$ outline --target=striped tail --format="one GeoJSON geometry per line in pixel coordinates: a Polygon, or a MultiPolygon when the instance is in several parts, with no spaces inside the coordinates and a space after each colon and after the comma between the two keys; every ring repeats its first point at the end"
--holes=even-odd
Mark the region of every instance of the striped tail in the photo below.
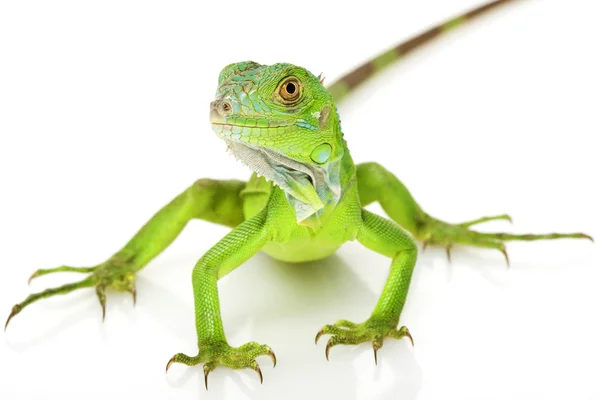
{"type": "Polygon", "coordinates": [[[515,1],[516,0],[495,0],[473,9],[421,33],[380,54],[342,77],[329,86],[328,89],[337,104],[346,97],[350,91],[373,76],[391,65],[396,61],[416,49],[447,32],[501,5],[515,1]]]}

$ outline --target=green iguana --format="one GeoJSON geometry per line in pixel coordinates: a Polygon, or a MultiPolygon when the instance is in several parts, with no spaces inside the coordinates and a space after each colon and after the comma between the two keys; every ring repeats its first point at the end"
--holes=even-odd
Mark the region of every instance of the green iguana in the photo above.
{"type": "Polygon", "coordinates": [[[332,346],[372,342],[375,360],[386,337],[413,339],[407,327],[398,325],[417,257],[416,241],[446,247],[449,256],[453,243],[501,251],[508,262],[504,241],[570,238],[593,238],[582,233],[524,234],[484,233],[473,230],[472,226],[491,220],[510,220],[507,215],[485,217],[458,224],[450,224],[431,216],[421,209],[405,186],[390,172],[376,162],[355,165],[343,136],[336,104],[358,85],[421,45],[467,21],[511,0],[496,0],[426,31],[376,57],[325,88],[321,79],[302,67],[284,63],[264,65],[249,61],[228,65],[220,73],[215,99],[210,105],[211,128],[227,145],[230,151],[254,172],[248,181],[200,179],[155,214],[125,246],[106,261],[94,267],[62,267],[37,270],[30,279],[51,273],[66,271],[88,274],[83,280],[33,294],[14,306],[6,324],[27,306],[38,300],[84,288],[94,288],[100,302],[104,319],[106,298],[105,289],[109,287],[136,295],[136,274],[173,241],[191,219],[201,219],[234,228],[199,259],[192,272],[198,346],[198,354],[193,356],[178,353],[168,361],[167,370],[174,362],[191,366],[203,363],[206,388],[208,374],[220,365],[235,369],[250,368],[257,372],[262,383],[262,373],[256,360],[258,356],[269,355],[276,364],[275,355],[269,346],[252,342],[233,348],[227,341],[221,319],[217,282],[261,250],[280,261],[299,262],[322,259],[331,255],[345,242],[357,240],[366,247],[391,259],[390,271],[381,295],[370,317],[360,324],[343,319],[322,327],[316,336],[315,342],[323,335],[331,335],[325,347],[326,358],[332,346]],[[390,219],[368,211],[363,207],[378,201],[390,219]]]}

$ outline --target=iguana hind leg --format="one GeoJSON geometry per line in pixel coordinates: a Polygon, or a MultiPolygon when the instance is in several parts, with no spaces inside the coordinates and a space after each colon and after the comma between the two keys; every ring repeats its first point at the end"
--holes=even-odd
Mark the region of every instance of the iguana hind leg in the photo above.
{"type": "Polygon", "coordinates": [[[592,240],[591,236],[581,233],[524,234],[519,235],[504,233],[483,233],[471,229],[472,226],[492,220],[504,220],[511,221],[510,217],[505,214],[494,216],[484,217],[458,224],[450,224],[432,217],[423,211],[414,199],[408,190],[393,174],[377,163],[366,163],[357,165],[357,176],[360,200],[363,207],[373,202],[378,201],[387,214],[396,222],[412,233],[415,238],[423,242],[424,248],[428,245],[436,245],[445,247],[449,258],[452,246],[456,244],[501,250],[508,263],[508,258],[505,247],[504,242],[512,240],[528,241],[570,238],[583,238],[592,240]]]}
{"type": "Polygon", "coordinates": [[[152,259],[169,246],[191,219],[202,219],[231,227],[237,226],[244,220],[242,202],[240,195],[245,186],[245,182],[235,180],[221,181],[209,179],[200,179],[179,195],[154,215],[123,248],[106,261],[94,267],[77,267],[63,266],[55,268],[36,270],[29,280],[49,273],[64,272],[75,272],[88,274],[86,278],[76,283],[67,284],[56,288],[47,289],[41,292],[32,294],[23,301],[14,306],[6,323],[5,328],[12,318],[30,304],[41,299],[61,294],[66,294],[82,288],[95,287],[97,296],[102,307],[102,315],[104,315],[106,297],[104,289],[111,287],[116,290],[130,292],[135,302],[136,295],[135,284],[135,274],[152,259]]]}

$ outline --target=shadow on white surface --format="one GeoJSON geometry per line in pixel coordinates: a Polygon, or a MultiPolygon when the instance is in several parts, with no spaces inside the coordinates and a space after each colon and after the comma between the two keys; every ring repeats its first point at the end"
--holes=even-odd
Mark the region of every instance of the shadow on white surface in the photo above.
{"type": "MultiPolygon", "coordinates": [[[[382,392],[376,398],[402,393],[404,398],[416,398],[422,382],[421,371],[416,363],[413,350],[407,341],[386,340],[384,348],[379,352],[379,366],[375,366],[370,344],[355,346],[336,346],[331,350],[329,363],[324,358],[325,337],[316,347],[311,341],[320,327],[308,322],[322,315],[324,324],[346,316],[337,313],[352,310],[352,314],[368,316],[380,293],[373,293],[342,259],[335,255],[325,260],[297,265],[281,263],[261,254],[257,256],[244,268],[220,285],[224,321],[230,342],[233,346],[261,337],[274,348],[278,358],[277,368],[272,370],[268,358],[259,358],[266,384],[260,386],[254,370],[235,371],[220,367],[209,375],[209,393],[211,398],[224,398],[234,387],[248,398],[281,398],[281,390],[308,385],[313,387],[309,392],[332,398],[358,398],[361,392],[361,378],[370,378],[375,384],[382,383],[382,392]],[[262,279],[251,279],[258,274],[262,279]]],[[[145,289],[153,292],[150,306],[161,311],[152,314],[161,327],[168,327],[182,339],[189,340],[195,333],[192,328],[175,322],[189,319],[189,314],[177,316],[182,311],[164,312],[172,307],[161,307],[165,300],[173,298],[150,284],[145,289]]],[[[175,365],[169,370],[168,385],[175,389],[190,389],[205,392],[201,366],[191,368],[181,365],[175,365]]],[[[172,306],[180,310],[188,308],[175,302],[172,306]]],[[[296,391],[304,397],[308,390],[296,391]]],[[[295,398],[292,390],[289,398],[295,398]]]]}
{"type": "MultiPolygon", "coordinates": [[[[333,347],[328,363],[324,356],[326,337],[315,347],[313,339],[320,326],[344,317],[360,323],[369,315],[380,293],[378,287],[389,270],[387,260],[356,245],[322,261],[299,264],[285,264],[259,254],[219,283],[223,319],[230,343],[235,346],[253,340],[271,345],[278,357],[278,366],[273,370],[267,357],[259,359],[265,382],[261,387],[254,371],[217,368],[210,376],[208,398],[242,398],[279,399],[285,392],[287,398],[305,398],[311,396],[322,398],[417,398],[423,387],[424,371],[419,362],[432,343],[415,334],[416,348],[412,348],[407,340],[396,341],[388,339],[379,354],[379,365],[375,366],[370,344],[333,347]],[[362,256],[354,260],[354,249],[362,256]]],[[[138,277],[138,306],[133,308],[130,295],[110,292],[105,323],[101,322],[99,305],[92,289],[38,303],[10,322],[15,332],[6,336],[7,347],[16,353],[14,357],[31,357],[40,350],[64,359],[62,367],[68,372],[75,356],[69,342],[55,344],[58,338],[72,336],[74,331],[82,331],[89,335],[86,345],[101,351],[109,351],[120,342],[129,340],[127,349],[133,353],[151,353],[152,379],[164,379],[150,384],[147,389],[162,387],[166,391],[190,393],[190,398],[205,395],[202,368],[175,364],[165,378],[164,366],[172,354],[180,351],[192,355],[197,351],[191,286],[188,279],[181,281],[179,274],[188,277],[195,251],[161,258],[138,277]],[[163,274],[170,276],[169,280],[162,281],[163,274]]],[[[513,269],[525,278],[529,275],[536,279],[563,269],[573,253],[584,259],[594,246],[587,243],[561,242],[552,254],[534,263],[522,255],[520,245],[514,245],[515,255],[511,268],[507,268],[502,257],[494,251],[456,248],[453,254],[453,264],[448,264],[444,249],[432,248],[420,255],[402,322],[428,336],[424,326],[434,324],[430,337],[455,333],[435,329],[437,322],[428,319],[439,299],[427,299],[420,290],[422,279],[435,276],[451,290],[467,276],[479,277],[489,284],[487,289],[476,282],[472,287],[475,293],[489,291],[509,302],[507,289],[511,289],[513,269]]],[[[522,249],[551,249],[548,244],[522,244],[522,249]]],[[[146,380],[146,370],[132,371],[132,379],[146,380]]],[[[33,291],[54,283],[49,279],[34,283],[33,291]]],[[[94,360],[86,358],[79,363],[82,368],[92,367],[94,360]]],[[[436,360],[447,362],[448,354],[437,353],[436,360]]],[[[475,320],[471,334],[479,332],[475,320]]],[[[72,277],[64,275],[57,280],[68,281],[72,277]]],[[[503,317],[496,310],[492,319],[503,317]]],[[[132,360],[130,364],[139,367],[139,360],[132,360]]]]}

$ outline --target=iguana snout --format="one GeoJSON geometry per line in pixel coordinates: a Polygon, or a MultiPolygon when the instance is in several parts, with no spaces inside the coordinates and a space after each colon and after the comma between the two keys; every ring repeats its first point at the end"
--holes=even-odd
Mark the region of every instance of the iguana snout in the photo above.
{"type": "Polygon", "coordinates": [[[215,113],[222,117],[226,117],[232,113],[232,107],[233,109],[231,102],[227,100],[216,100],[210,103],[211,118],[212,120],[212,114],[215,113]]]}

